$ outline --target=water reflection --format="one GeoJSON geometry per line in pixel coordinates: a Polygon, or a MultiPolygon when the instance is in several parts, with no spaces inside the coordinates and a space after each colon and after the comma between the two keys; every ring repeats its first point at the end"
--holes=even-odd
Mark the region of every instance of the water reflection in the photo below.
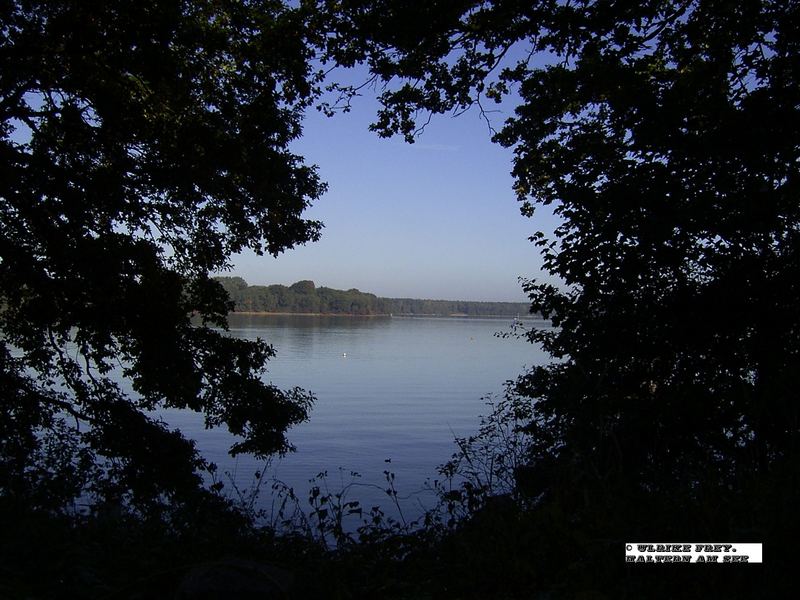
{"type": "MultiPolygon", "coordinates": [[[[395,474],[400,493],[418,490],[426,479],[436,477],[436,467],[449,458],[453,451],[453,435],[467,435],[476,429],[479,415],[487,412],[482,396],[502,391],[503,382],[517,376],[526,367],[546,360],[539,348],[520,340],[496,338],[495,333],[509,328],[509,321],[497,319],[417,318],[362,318],[276,315],[231,315],[230,335],[250,339],[260,337],[273,345],[278,355],[271,361],[266,378],[279,387],[301,386],[314,392],[317,398],[310,421],[291,430],[288,437],[298,450],[273,465],[271,474],[289,484],[304,498],[309,478],[324,470],[336,480],[340,469],[360,472],[362,483],[378,485],[359,489],[364,505],[385,504],[383,472],[388,466],[395,474]]],[[[197,439],[202,452],[226,470],[235,471],[239,485],[246,485],[259,463],[246,456],[234,461],[226,453],[231,441],[225,431],[203,431],[202,422],[189,415],[172,414],[168,419],[197,439]]]]}

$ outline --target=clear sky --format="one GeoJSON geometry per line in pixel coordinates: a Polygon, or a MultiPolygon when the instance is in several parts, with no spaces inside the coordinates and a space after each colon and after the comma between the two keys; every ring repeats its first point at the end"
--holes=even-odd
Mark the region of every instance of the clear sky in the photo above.
{"type": "MultiPolygon", "coordinates": [[[[307,278],[319,285],[342,289],[357,288],[380,296],[503,301],[526,301],[517,277],[538,277],[541,262],[536,248],[526,239],[537,230],[552,231],[553,217],[540,208],[532,220],[522,216],[511,186],[512,152],[492,143],[487,125],[474,110],[458,117],[435,116],[416,143],[410,146],[400,138],[381,139],[367,128],[374,117],[377,103],[369,97],[356,98],[352,112],[328,118],[314,110],[308,111],[302,139],[294,144],[294,151],[319,167],[321,178],[329,184],[329,190],[305,216],[325,222],[321,240],[289,251],[275,258],[247,253],[234,257],[232,275],[239,275],[252,284],[290,283],[307,278]]],[[[491,114],[492,123],[498,129],[508,114],[491,114]]]]}

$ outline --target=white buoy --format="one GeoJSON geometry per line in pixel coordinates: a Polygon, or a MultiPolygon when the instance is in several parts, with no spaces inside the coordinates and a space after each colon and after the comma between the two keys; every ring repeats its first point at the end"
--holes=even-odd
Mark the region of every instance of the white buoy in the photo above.
{"type": "Polygon", "coordinates": [[[343,352],[342,356],[345,357],[347,356],[347,353],[345,352],[343,352]]]}

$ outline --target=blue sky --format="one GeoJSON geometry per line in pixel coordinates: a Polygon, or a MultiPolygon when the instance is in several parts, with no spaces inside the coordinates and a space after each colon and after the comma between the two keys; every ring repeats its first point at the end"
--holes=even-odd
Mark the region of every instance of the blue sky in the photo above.
{"type": "MultiPolygon", "coordinates": [[[[540,254],[527,238],[537,230],[552,231],[556,219],[544,208],[538,208],[533,219],[522,217],[511,184],[512,152],[491,142],[488,126],[475,109],[460,116],[435,115],[415,144],[407,144],[402,138],[382,139],[368,129],[379,107],[369,90],[354,100],[352,112],[328,118],[311,108],[304,122],[304,136],[293,145],[294,151],[319,168],[321,178],[329,184],[329,190],[305,215],[326,224],[319,242],[293,248],[276,258],[247,252],[233,257],[231,271],[224,274],[241,276],[252,285],[279,283],[287,285],[309,278],[320,285],[341,289],[356,288],[382,296],[472,300],[527,301],[517,278],[542,278],[540,254]]],[[[511,110],[506,103],[504,110],[489,115],[494,127],[499,129],[511,110]]],[[[359,72],[346,75],[356,78],[359,72]]]]}
{"type": "MultiPolygon", "coordinates": [[[[553,217],[540,208],[533,219],[523,217],[512,189],[511,152],[491,142],[487,125],[474,110],[458,117],[435,116],[416,143],[410,146],[400,138],[382,139],[367,129],[378,105],[372,98],[356,98],[352,112],[328,118],[312,110],[307,114],[303,136],[294,146],[295,151],[319,167],[321,178],[329,183],[329,191],[305,215],[325,222],[321,241],[287,251],[276,259],[247,253],[234,257],[232,274],[241,276],[251,284],[289,283],[308,278],[320,285],[343,289],[356,288],[383,296],[506,301],[526,301],[517,277],[538,277],[541,262],[537,250],[527,239],[534,231],[553,229],[553,217]]],[[[497,113],[490,116],[497,129],[509,114],[497,113]]]]}

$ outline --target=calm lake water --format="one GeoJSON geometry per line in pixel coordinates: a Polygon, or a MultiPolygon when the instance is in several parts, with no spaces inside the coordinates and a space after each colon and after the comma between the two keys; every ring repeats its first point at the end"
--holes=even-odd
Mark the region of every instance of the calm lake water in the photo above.
{"type": "MultiPolygon", "coordinates": [[[[336,491],[351,481],[350,471],[359,472],[358,485],[349,492],[349,498],[361,500],[363,506],[388,505],[383,470],[395,472],[395,483],[407,513],[417,514],[431,502],[431,495],[423,492],[425,481],[438,478],[437,467],[449,459],[455,449],[453,438],[476,432],[480,415],[488,413],[485,396],[502,392],[504,382],[519,375],[525,368],[548,360],[538,347],[518,339],[496,337],[497,332],[509,332],[512,319],[448,318],[367,318],[260,315],[231,315],[230,335],[248,339],[263,338],[274,346],[278,354],[270,363],[267,379],[282,389],[297,386],[312,391],[317,398],[309,421],[290,430],[287,436],[297,451],[271,464],[268,474],[292,487],[303,500],[306,496],[310,479],[325,470],[330,491],[336,491]]],[[[232,440],[225,430],[205,430],[196,415],[174,411],[164,415],[169,422],[197,441],[202,453],[234,477],[238,485],[246,487],[263,464],[245,455],[233,460],[227,452],[232,440]]],[[[260,502],[269,503],[268,487],[260,502]]]]}

